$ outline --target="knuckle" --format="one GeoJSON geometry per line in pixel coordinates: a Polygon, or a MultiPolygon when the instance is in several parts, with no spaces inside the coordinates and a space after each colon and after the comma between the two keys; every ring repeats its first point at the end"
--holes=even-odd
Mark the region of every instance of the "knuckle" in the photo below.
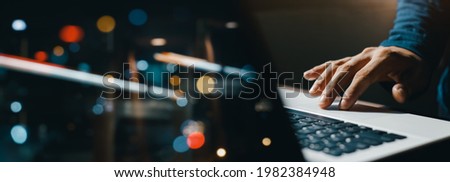
{"type": "Polygon", "coordinates": [[[369,48],[365,48],[362,52],[363,54],[371,52],[376,48],[372,47],[367,47],[369,48]]]}
{"type": "Polygon", "coordinates": [[[345,64],[341,66],[340,66],[337,71],[340,72],[349,72],[353,67],[353,65],[351,64],[345,64]]]}
{"type": "Polygon", "coordinates": [[[394,53],[390,48],[382,47],[383,48],[379,48],[378,53],[382,56],[388,57],[392,55],[394,53]]]}
{"type": "Polygon", "coordinates": [[[342,65],[348,62],[351,58],[352,57],[348,57],[341,59],[337,61],[335,61],[335,64],[338,65],[342,65]]]}
{"type": "Polygon", "coordinates": [[[324,63],[325,67],[329,67],[329,66],[334,64],[335,61],[333,60],[329,60],[324,63]]]}

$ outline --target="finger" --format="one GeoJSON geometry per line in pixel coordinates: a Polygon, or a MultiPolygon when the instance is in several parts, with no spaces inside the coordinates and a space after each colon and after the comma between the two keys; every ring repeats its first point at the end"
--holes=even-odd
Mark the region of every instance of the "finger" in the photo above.
{"type": "Polygon", "coordinates": [[[349,72],[348,71],[344,71],[338,70],[325,88],[322,94],[320,101],[319,106],[324,109],[330,106],[339,94],[340,93],[342,93],[344,87],[349,84],[351,80],[351,76],[349,72]]]}
{"type": "Polygon", "coordinates": [[[330,64],[341,65],[350,60],[351,60],[352,57],[347,57],[334,61],[328,61],[320,65],[316,66],[309,70],[305,72],[304,71],[304,75],[305,79],[312,81],[317,79],[321,77],[320,76],[327,68],[330,64]]]}
{"type": "Polygon", "coordinates": [[[317,96],[321,94],[324,88],[330,80],[335,72],[337,68],[332,64],[328,64],[328,66],[316,80],[313,85],[309,91],[309,93],[313,96],[317,96]]]}
{"type": "Polygon", "coordinates": [[[331,65],[331,61],[329,61],[317,66],[316,66],[311,69],[307,71],[305,71],[303,75],[305,79],[312,81],[312,80],[316,80],[327,67],[330,63],[331,65]]]}
{"type": "Polygon", "coordinates": [[[429,81],[428,82],[429,75],[426,75],[421,72],[417,70],[412,69],[399,75],[397,74],[393,74],[389,76],[393,79],[393,80],[397,82],[392,88],[392,95],[395,100],[400,103],[403,103],[410,99],[415,97],[426,91],[428,87],[429,81]]]}
{"type": "Polygon", "coordinates": [[[367,89],[373,83],[373,79],[371,75],[358,75],[359,71],[353,78],[352,82],[345,92],[339,105],[339,109],[346,110],[350,109],[367,89]]]}
{"type": "Polygon", "coordinates": [[[410,91],[407,90],[409,90],[405,85],[401,83],[396,83],[392,88],[392,93],[393,97],[396,101],[400,103],[404,103],[407,99],[409,96],[410,91]]]}
{"type": "Polygon", "coordinates": [[[340,103],[339,108],[343,110],[347,110],[351,108],[356,102],[361,95],[366,91],[369,86],[375,82],[378,78],[376,75],[378,75],[379,70],[377,64],[380,63],[376,60],[372,60],[354,75],[353,79],[350,85],[345,91],[342,99],[340,103]]]}

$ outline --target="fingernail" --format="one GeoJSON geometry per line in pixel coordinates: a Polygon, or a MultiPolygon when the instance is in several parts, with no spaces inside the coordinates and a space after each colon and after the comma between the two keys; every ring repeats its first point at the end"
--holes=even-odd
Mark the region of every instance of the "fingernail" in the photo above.
{"type": "Polygon", "coordinates": [[[319,108],[320,106],[323,110],[324,109],[329,106],[329,105],[328,101],[329,103],[328,98],[326,95],[322,95],[320,99],[319,108]]]}
{"type": "Polygon", "coordinates": [[[317,89],[317,85],[314,84],[310,89],[309,91],[310,93],[314,93],[317,89]]]}
{"type": "Polygon", "coordinates": [[[326,96],[324,95],[323,94],[320,98],[320,102],[322,103],[326,101],[326,96]]]}
{"type": "Polygon", "coordinates": [[[400,94],[401,95],[405,97],[407,96],[406,93],[405,89],[404,89],[401,87],[397,88],[397,89],[400,94]]]}
{"type": "Polygon", "coordinates": [[[339,108],[343,110],[347,110],[348,108],[348,103],[347,99],[342,99],[340,103],[339,108]]]}

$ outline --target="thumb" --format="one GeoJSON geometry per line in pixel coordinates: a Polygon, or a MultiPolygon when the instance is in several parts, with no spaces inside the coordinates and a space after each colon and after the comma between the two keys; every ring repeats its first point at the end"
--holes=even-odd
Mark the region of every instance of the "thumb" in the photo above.
{"type": "Polygon", "coordinates": [[[400,103],[404,103],[409,97],[411,92],[410,93],[410,88],[408,88],[405,84],[401,83],[396,83],[392,88],[392,95],[395,100],[400,103]]]}

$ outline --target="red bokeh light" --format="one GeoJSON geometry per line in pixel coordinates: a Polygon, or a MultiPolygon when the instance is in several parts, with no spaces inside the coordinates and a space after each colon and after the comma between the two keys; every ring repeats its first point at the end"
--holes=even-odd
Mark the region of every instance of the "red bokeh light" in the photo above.
{"type": "Polygon", "coordinates": [[[64,26],[60,31],[60,32],[59,36],[62,41],[69,43],[75,43],[79,42],[83,39],[84,35],[84,32],[82,28],[78,26],[72,25],[66,25],[68,26],[64,26]]]}
{"type": "Polygon", "coordinates": [[[205,141],[205,137],[203,133],[198,132],[194,132],[190,134],[189,134],[187,138],[187,143],[189,147],[189,148],[193,149],[197,149],[202,147],[204,145],[205,141]]]}
{"type": "Polygon", "coordinates": [[[39,61],[43,62],[47,60],[48,58],[48,56],[46,52],[42,51],[38,51],[34,54],[34,58],[39,61]]]}

